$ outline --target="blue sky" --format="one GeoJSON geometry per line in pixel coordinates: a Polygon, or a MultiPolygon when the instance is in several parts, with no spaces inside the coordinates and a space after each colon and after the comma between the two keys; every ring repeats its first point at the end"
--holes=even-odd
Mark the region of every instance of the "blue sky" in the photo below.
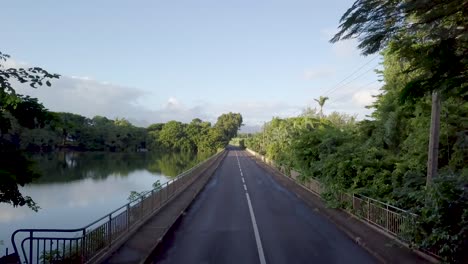
{"type": "Polygon", "coordinates": [[[303,1],[118,1],[10,1],[2,4],[1,51],[12,55],[12,60],[6,65],[13,67],[29,65],[39,66],[64,76],[51,87],[34,90],[20,87],[19,91],[38,97],[47,108],[56,111],[68,111],[91,116],[98,114],[110,117],[126,117],[138,124],[145,124],[173,119],[187,121],[197,116],[212,121],[219,113],[230,111],[242,112],[246,125],[255,126],[275,116],[290,116],[298,113],[307,106],[317,107],[312,99],[324,94],[331,98],[325,108],[325,112],[338,111],[356,114],[361,118],[370,111],[364,109],[378,89],[377,75],[371,70],[378,64],[379,58],[373,60],[340,86],[335,87],[341,80],[373,58],[360,56],[354,40],[331,45],[328,40],[336,30],[341,15],[354,2],[349,0],[303,1]],[[339,89],[330,94],[324,93],[334,87],[339,89]]]}

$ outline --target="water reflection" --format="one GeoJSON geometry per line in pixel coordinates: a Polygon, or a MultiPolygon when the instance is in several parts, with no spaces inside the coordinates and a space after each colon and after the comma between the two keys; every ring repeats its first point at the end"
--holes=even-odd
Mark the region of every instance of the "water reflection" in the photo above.
{"type": "Polygon", "coordinates": [[[43,176],[34,181],[35,182],[20,189],[23,194],[31,196],[41,207],[38,214],[27,208],[14,208],[5,204],[0,204],[0,238],[4,243],[0,248],[0,256],[4,252],[4,248],[8,246],[11,251],[10,236],[13,231],[20,228],[75,228],[80,227],[104,215],[126,203],[130,191],[142,191],[151,189],[151,184],[158,180],[162,183],[188,169],[208,157],[210,154],[200,155],[195,155],[191,153],[112,153],[63,152],[59,153],[37,154],[29,156],[36,162],[36,168],[43,176]]]}

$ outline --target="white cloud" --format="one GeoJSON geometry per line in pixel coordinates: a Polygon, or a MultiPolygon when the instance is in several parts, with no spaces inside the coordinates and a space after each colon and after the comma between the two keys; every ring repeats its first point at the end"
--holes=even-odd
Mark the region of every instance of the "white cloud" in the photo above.
{"type": "Polygon", "coordinates": [[[369,89],[371,90],[363,90],[355,92],[352,97],[352,101],[358,105],[361,106],[366,106],[370,105],[374,102],[376,98],[372,96],[374,96],[377,95],[379,91],[374,89],[369,89]]]}
{"type": "Polygon", "coordinates": [[[206,119],[211,117],[205,113],[207,109],[201,106],[188,107],[183,104],[175,97],[168,98],[168,101],[155,110],[150,110],[139,102],[143,98],[151,94],[150,93],[139,89],[94,80],[88,77],[72,77],[62,76],[60,79],[52,81],[52,87],[41,87],[37,89],[33,89],[27,86],[17,86],[18,93],[25,94],[38,98],[41,103],[51,111],[76,113],[90,118],[96,115],[101,115],[113,119],[117,117],[123,117],[128,119],[136,125],[143,126],[158,122],[166,122],[172,120],[178,120],[184,122],[188,122],[195,118],[199,118],[206,119]]]}
{"type": "Polygon", "coordinates": [[[1,61],[1,66],[6,69],[11,68],[24,68],[28,67],[28,64],[26,62],[14,60],[12,59],[8,59],[5,61],[1,61]]]}
{"type": "Polygon", "coordinates": [[[37,98],[51,111],[75,113],[89,117],[100,115],[110,118],[123,117],[128,119],[136,125],[146,126],[152,123],[174,120],[189,122],[196,117],[214,123],[220,114],[230,112],[238,112],[243,115],[245,124],[250,126],[245,130],[256,130],[259,125],[275,116],[284,117],[295,115],[301,113],[301,107],[282,102],[260,101],[242,101],[219,104],[200,100],[193,105],[186,105],[177,98],[172,96],[164,103],[153,109],[146,108],[140,101],[152,94],[139,89],[98,81],[88,77],[72,77],[62,76],[59,80],[52,80],[52,87],[41,87],[37,89],[33,89],[27,86],[18,86],[17,91],[37,98]]]}
{"type": "Polygon", "coordinates": [[[36,97],[48,108],[53,111],[69,112],[76,113],[89,117],[100,115],[106,116],[111,118],[120,117],[134,117],[141,110],[133,103],[146,94],[143,90],[112,84],[106,84],[87,78],[75,78],[63,76],[60,79],[52,81],[52,87],[41,87],[37,89],[32,89],[27,86],[17,86],[17,92],[36,97]]]}
{"type": "Polygon", "coordinates": [[[92,80],[92,78],[87,76],[71,76],[72,79],[83,80],[88,81],[92,80]]]}
{"type": "MultiPolygon", "coordinates": [[[[205,101],[199,101],[192,105],[187,105],[175,97],[171,97],[164,103],[154,109],[149,109],[138,101],[150,94],[138,89],[98,81],[86,78],[72,78],[63,76],[58,80],[54,80],[51,87],[41,87],[37,89],[33,89],[27,86],[22,86],[17,89],[19,93],[27,94],[38,98],[46,107],[52,111],[70,112],[79,114],[89,117],[100,115],[113,119],[117,117],[123,117],[128,119],[137,126],[147,126],[152,123],[163,122],[174,120],[189,122],[194,118],[198,118],[214,123],[220,114],[230,112],[237,112],[242,113],[246,126],[242,131],[247,132],[257,131],[265,121],[269,121],[273,117],[287,117],[299,115],[305,107],[316,105],[312,100],[307,104],[300,103],[294,104],[278,101],[255,101],[251,100],[231,102],[222,104],[205,101]]],[[[353,114],[357,113],[362,116],[367,113],[363,106],[370,104],[372,99],[371,95],[376,94],[377,89],[354,92],[352,86],[349,90],[336,93],[331,96],[325,107],[325,112],[336,110],[353,114]]]]}
{"type": "Polygon", "coordinates": [[[349,114],[358,114],[358,119],[362,119],[368,115],[374,110],[370,109],[366,109],[365,106],[371,105],[376,99],[372,96],[379,94],[380,83],[377,82],[371,85],[365,85],[358,83],[348,86],[347,89],[341,89],[330,95],[329,94],[330,99],[325,105],[324,112],[329,113],[335,111],[341,112],[345,112],[349,114]]]}
{"type": "MultiPolygon", "coordinates": [[[[136,125],[141,126],[147,126],[152,123],[163,122],[174,120],[189,122],[194,118],[198,118],[215,123],[220,114],[230,112],[238,112],[242,114],[246,125],[242,131],[249,132],[258,131],[265,121],[269,121],[273,117],[284,117],[295,116],[301,113],[304,108],[316,105],[314,101],[290,103],[282,101],[256,100],[246,100],[224,103],[215,103],[207,101],[183,102],[174,96],[167,98],[166,102],[148,108],[149,102],[143,103],[144,99],[155,97],[152,93],[135,88],[99,81],[87,76],[62,76],[59,80],[52,80],[52,87],[42,87],[35,89],[25,85],[16,85],[18,93],[30,95],[37,98],[51,111],[75,113],[89,117],[100,115],[113,119],[117,117],[126,118],[136,125]]],[[[359,87],[355,85],[344,91],[339,91],[330,96],[330,100],[325,107],[325,112],[336,111],[346,112],[352,114],[357,113],[362,117],[370,112],[362,107],[373,102],[372,95],[377,93],[377,87],[356,91],[359,87]]],[[[304,76],[310,79],[318,78],[334,72],[325,67],[317,70],[306,70],[304,76]]],[[[20,65],[18,62],[13,62],[8,65],[20,65]]]]}

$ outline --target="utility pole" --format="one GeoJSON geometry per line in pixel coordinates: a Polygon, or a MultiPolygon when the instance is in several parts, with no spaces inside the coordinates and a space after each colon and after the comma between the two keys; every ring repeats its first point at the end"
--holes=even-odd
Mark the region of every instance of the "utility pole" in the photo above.
{"type": "Polygon", "coordinates": [[[438,161],[439,144],[440,124],[440,106],[441,102],[439,92],[435,91],[432,94],[432,104],[431,121],[429,141],[428,157],[427,168],[427,175],[426,186],[431,186],[433,178],[437,177],[438,161]]]}

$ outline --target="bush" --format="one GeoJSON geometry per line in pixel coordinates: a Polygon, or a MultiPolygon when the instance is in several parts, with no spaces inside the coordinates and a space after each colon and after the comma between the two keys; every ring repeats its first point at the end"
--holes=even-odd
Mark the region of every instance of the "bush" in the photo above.
{"type": "Polygon", "coordinates": [[[419,192],[419,203],[422,204],[413,210],[419,216],[411,228],[408,229],[408,237],[410,241],[415,247],[425,249],[438,255],[445,261],[451,263],[468,263],[468,223],[468,179],[467,175],[440,175],[427,190],[419,192]]]}

